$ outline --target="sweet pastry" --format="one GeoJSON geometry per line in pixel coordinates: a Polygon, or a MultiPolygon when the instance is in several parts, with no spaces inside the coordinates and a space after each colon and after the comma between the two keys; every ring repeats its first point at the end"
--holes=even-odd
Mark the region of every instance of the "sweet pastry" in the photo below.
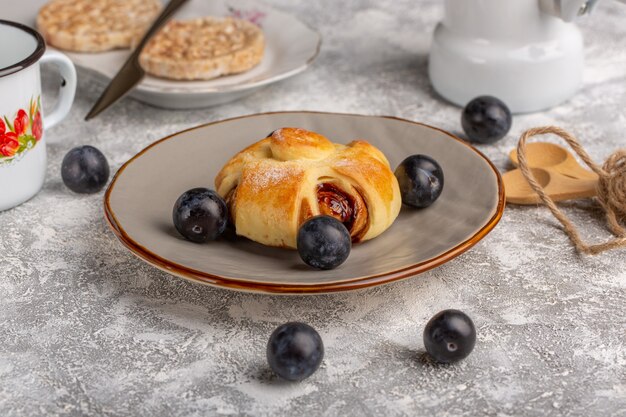
{"type": "Polygon", "coordinates": [[[338,219],[346,226],[354,242],[364,241],[376,237],[389,228],[398,215],[401,207],[401,197],[397,180],[382,152],[365,141],[357,140],[347,145],[335,144],[322,135],[299,128],[283,128],[275,131],[268,137],[243,150],[226,163],[215,179],[216,191],[226,200],[237,234],[266,245],[282,247],[295,248],[298,228],[306,219],[319,214],[329,215],[338,219]]]}
{"type": "Polygon", "coordinates": [[[53,0],[41,8],[37,17],[37,27],[49,44],[60,49],[82,52],[98,52],[121,48],[129,48],[133,39],[141,36],[158,14],[162,6],[160,0],[53,0]]]}
{"type": "Polygon", "coordinates": [[[207,80],[224,75],[240,73],[249,70],[258,64],[263,57],[265,45],[263,32],[258,26],[245,20],[228,17],[224,18],[205,17],[186,21],[171,21],[149,41],[140,56],[140,64],[150,75],[177,80],[207,80]]]}

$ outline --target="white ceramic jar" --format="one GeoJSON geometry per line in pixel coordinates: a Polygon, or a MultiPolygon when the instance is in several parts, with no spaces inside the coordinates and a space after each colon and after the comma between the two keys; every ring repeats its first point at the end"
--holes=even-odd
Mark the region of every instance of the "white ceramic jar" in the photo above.
{"type": "Polygon", "coordinates": [[[76,90],[76,74],[74,66],[66,56],[56,51],[46,51],[45,43],[41,35],[29,27],[13,22],[0,20],[0,211],[12,208],[36,195],[43,185],[46,169],[45,129],[49,128],[60,122],[70,110],[76,90]],[[57,66],[64,80],[56,107],[45,117],[41,105],[40,63],[50,62],[57,66]]]}
{"type": "Polygon", "coordinates": [[[581,82],[583,65],[583,40],[580,32],[574,24],[564,21],[574,19],[576,11],[587,4],[584,0],[444,0],[445,17],[436,28],[430,55],[429,74],[434,87],[443,97],[460,106],[465,106],[471,99],[483,95],[493,95],[504,101],[514,113],[539,111],[556,105],[566,100],[576,92],[581,82]]]}

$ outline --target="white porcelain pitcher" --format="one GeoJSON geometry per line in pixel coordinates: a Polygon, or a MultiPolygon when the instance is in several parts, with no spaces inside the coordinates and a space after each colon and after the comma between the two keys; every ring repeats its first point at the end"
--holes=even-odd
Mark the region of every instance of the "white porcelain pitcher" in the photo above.
{"type": "Polygon", "coordinates": [[[429,64],[429,76],[436,91],[445,98],[460,106],[464,106],[473,98],[483,95],[493,95],[504,101],[514,113],[532,112],[547,109],[569,99],[578,89],[582,79],[583,59],[583,40],[579,30],[572,21],[581,15],[589,13],[598,0],[444,0],[445,16],[435,29],[429,64]]]}

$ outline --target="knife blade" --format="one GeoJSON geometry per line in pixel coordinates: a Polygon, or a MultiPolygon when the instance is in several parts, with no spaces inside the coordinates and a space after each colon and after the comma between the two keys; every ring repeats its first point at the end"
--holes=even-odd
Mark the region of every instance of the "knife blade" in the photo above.
{"type": "Polygon", "coordinates": [[[140,41],[135,49],[112,80],[84,119],[87,121],[92,119],[112,105],[124,96],[142,80],[145,75],[145,72],[139,63],[139,55],[147,43],[180,7],[181,7],[189,0],[171,0],[156,19],[140,41]]]}

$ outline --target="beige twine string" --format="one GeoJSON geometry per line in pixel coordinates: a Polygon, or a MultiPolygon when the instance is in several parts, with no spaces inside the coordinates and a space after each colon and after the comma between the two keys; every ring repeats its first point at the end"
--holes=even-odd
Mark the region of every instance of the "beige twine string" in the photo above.
{"type": "Polygon", "coordinates": [[[531,129],[523,133],[520,138],[517,150],[518,152],[519,168],[529,184],[562,225],[579,252],[595,255],[608,250],[626,247],[626,230],[620,223],[620,219],[626,219],[626,150],[619,150],[610,156],[602,167],[598,166],[590,157],[575,137],[563,129],[553,126],[545,126],[531,129]],[[528,166],[526,155],[526,141],[532,137],[547,134],[554,134],[565,140],[580,157],[599,177],[597,192],[597,199],[605,212],[609,230],[617,237],[604,243],[589,245],[583,241],[578,230],[571,221],[557,206],[537,181],[528,166]]]}

